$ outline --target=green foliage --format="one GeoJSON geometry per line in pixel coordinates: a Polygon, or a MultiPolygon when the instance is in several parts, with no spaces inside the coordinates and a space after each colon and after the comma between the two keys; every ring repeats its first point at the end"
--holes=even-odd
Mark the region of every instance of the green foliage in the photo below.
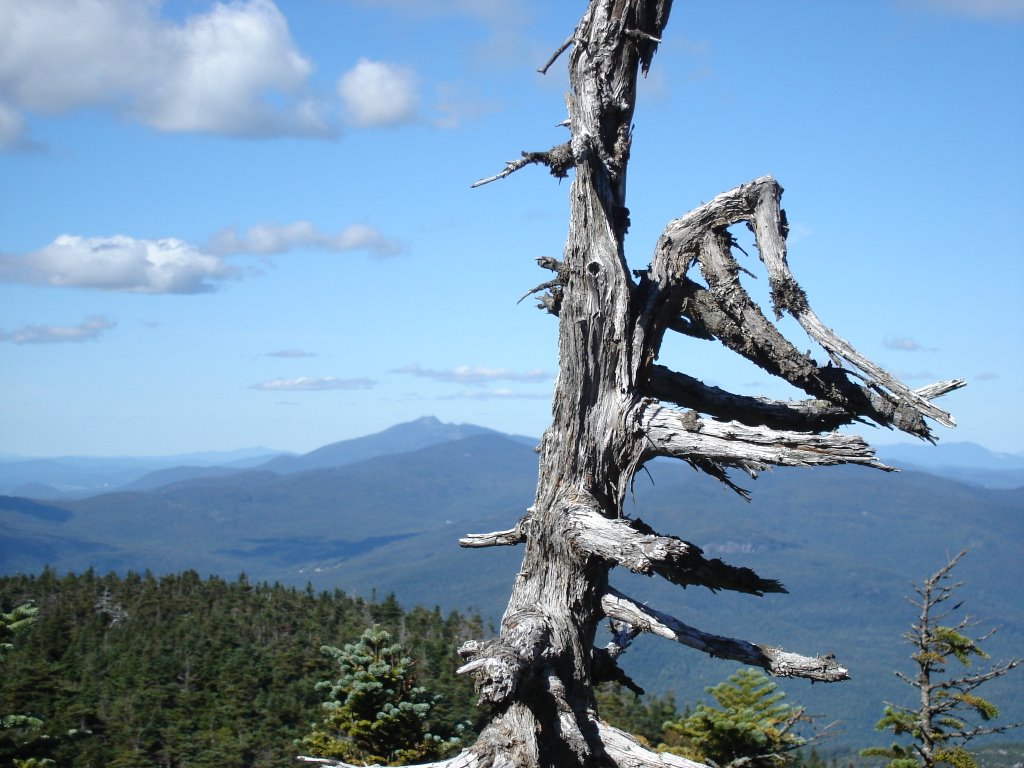
{"type": "Polygon", "coordinates": [[[698,761],[723,767],[744,765],[753,768],[775,768],[789,762],[789,754],[804,744],[805,740],[792,731],[793,726],[803,718],[803,710],[784,703],[785,694],[777,690],[764,673],[754,669],[741,669],[729,677],[727,681],[706,689],[717,703],[717,707],[699,703],[694,711],[681,719],[666,724],[664,750],[698,761]]]}
{"type": "MultiPolygon", "coordinates": [[[[30,601],[39,607],[36,621],[23,630],[6,659],[0,681],[0,712],[24,713],[42,721],[50,735],[77,730],[82,736],[50,740],[46,752],[59,766],[129,768],[273,768],[294,763],[295,743],[323,713],[316,684],[337,672],[320,647],[355,641],[367,625],[379,624],[400,639],[414,661],[420,685],[445,698],[434,712],[446,722],[472,721],[476,714],[472,682],[453,674],[460,662],[455,650],[462,641],[484,634],[478,618],[420,608],[404,612],[392,596],[380,602],[352,598],[339,591],[321,593],[239,580],[203,579],[192,571],[157,578],[149,573],[58,575],[48,569],[38,576],[0,577],[0,612],[30,601]]],[[[44,756],[38,752],[18,752],[0,740],[0,766],[13,765],[15,758],[44,756]]]]}
{"type": "Polygon", "coordinates": [[[301,749],[314,756],[336,758],[346,762],[373,763],[400,765],[413,761],[437,759],[461,744],[457,735],[442,736],[439,732],[452,730],[443,724],[430,722],[431,712],[439,697],[429,694],[425,688],[417,686],[413,673],[413,663],[400,644],[392,643],[392,635],[375,625],[365,631],[358,641],[342,647],[324,646],[322,652],[334,660],[341,672],[338,680],[319,682],[317,690],[329,690],[324,721],[299,742],[301,749]]]}
{"type": "MultiPolygon", "coordinates": [[[[26,756],[39,749],[46,738],[43,729],[44,723],[40,718],[28,715],[14,714],[4,714],[0,711],[0,757],[6,757],[15,768],[43,768],[53,765],[53,761],[47,758],[26,756]]],[[[0,612],[0,664],[6,661],[8,655],[15,647],[13,641],[16,636],[25,632],[36,620],[39,610],[30,603],[23,603],[6,612],[0,612]]]]}
{"type": "Polygon", "coordinates": [[[13,642],[14,637],[28,629],[35,620],[39,610],[29,602],[18,606],[5,613],[0,611],[0,664],[4,661],[7,655],[14,647],[13,642]]]}
{"type": "Polygon", "coordinates": [[[861,750],[861,756],[886,758],[886,768],[930,768],[942,764],[958,768],[977,768],[977,763],[964,746],[977,736],[1001,732],[1024,724],[1018,723],[1001,726],[982,725],[1000,716],[994,704],[974,693],[978,687],[1007,673],[1022,662],[1019,658],[995,666],[984,672],[970,672],[944,677],[952,660],[968,669],[975,658],[987,659],[988,655],[979,645],[993,633],[978,639],[970,638],[964,631],[974,623],[967,616],[952,624],[943,623],[961,608],[962,603],[935,615],[945,602],[953,598],[959,584],[949,584],[950,572],[965,553],[961,552],[914,590],[921,600],[913,603],[920,609],[917,621],[905,636],[913,648],[911,657],[916,667],[916,675],[910,676],[898,673],[899,678],[917,690],[915,707],[887,706],[875,728],[890,731],[897,736],[909,736],[911,744],[894,743],[890,746],[861,750]]]}

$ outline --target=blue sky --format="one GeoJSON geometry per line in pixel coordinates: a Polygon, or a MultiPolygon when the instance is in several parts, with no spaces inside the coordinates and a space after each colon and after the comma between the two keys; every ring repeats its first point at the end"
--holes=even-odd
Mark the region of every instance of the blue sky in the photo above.
{"type": "MultiPolygon", "coordinates": [[[[556,321],[517,298],[548,277],[533,259],[560,254],[565,236],[567,187],[533,167],[477,190],[469,186],[524,150],[542,150],[564,141],[565,57],[543,77],[535,71],[570,33],[584,4],[543,0],[167,0],[0,0],[0,455],[152,455],[254,446],[303,451],[426,415],[537,436],[546,427],[556,363],[556,321]]],[[[918,387],[945,378],[966,377],[969,387],[944,399],[960,427],[936,430],[944,441],[973,441],[998,451],[1024,451],[1024,266],[1024,2],[1017,0],[676,1],[663,45],[640,92],[630,178],[629,263],[643,268],[664,224],[719,192],[767,173],[780,180],[791,227],[790,264],[820,317],[864,353],[918,387]]],[[[738,392],[788,398],[797,394],[712,345],[671,342],[662,357],[671,366],[738,392]]],[[[893,432],[870,430],[875,443],[901,441],[893,432]]]]}

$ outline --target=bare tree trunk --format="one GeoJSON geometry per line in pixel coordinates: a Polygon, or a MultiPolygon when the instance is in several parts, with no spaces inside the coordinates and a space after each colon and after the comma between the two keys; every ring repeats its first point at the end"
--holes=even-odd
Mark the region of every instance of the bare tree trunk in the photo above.
{"type": "Polygon", "coordinates": [[[592,685],[605,679],[629,682],[614,661],[633,634],[644,629],[719,656],[761,666],[773,674],[844,680],[847,671],[830,658],[812,658],[702,633],[608,588],[608,573],[617,564],[683,585],[697,584],[758,594],[783,588],[746,570],[703,559],[699,548],[623,517],[623,497],[635,471],[657,454],[678,457],[732,485],[724,468],[737,466],[753,475],[766,465],[878,464],[862,440],[825,432],[861,417],[929,438],[923,414],[951,426],[952,420],[928,400],[963,384],[949,381],[923,393],[912,392],[861,356],[818,321],[785,264],[786,220],[779,205],[782,189],[772,178],[762,178],[732,191],[667,226],[647,271],[632,276],[622,246],[629,223],[626,183],[638,70],[647,70],[668,18],[671,1],[593,0],[570,40],[569,142],[546,153],[528,153],[505,173],[531,161],[546,164],[557,177],[576,170],[570,193],[570,226],[563,261],[541,260],[557,275],[540,304],[559,317],[559,373],[554,394],[552,422],[540,445],[540,471],[534,504],[515,530],[463,540],[465,546],[524,541],[526,550],[497,641],[462,649],[477,677],[482,700],[494,706],[498,716],[473,750],[483,756],[506,756],[514,766],[668,765],[668,756],[636,751],[623,763],[608,751],[611,730],[596,718],[592,685]],[[653,364],[668,330],[715,339],[808,392],[812,401],[779,403],[730,395],[653,364]],[[751,227],[770,279],[775,312],[790,312],[833,358],[821,367],[786,341],[739,286],[728,226],[741,222],[751,227]],[[593,647],[596,627],[607,617],[618,621],[623,639],[606,650],[593,647]],[[694,264],[699,267],[707,287],[685,277],[694,264]],[[860,384],[846,375],[846,365],[859,369],[860,384]],[[689,409],[670,409],[663,400],[689,409]]]}
{"type": "Polygon", "coordinates": [[[952,426],[952,419],[928,401],[963,384],[954,380],[913,392],[859,354],[818,320],[786,265],[786,218],[780,206],[781,186],[766,176],[727,192],[666,226],[647,269],[631,274],[622,245],[629,223],[626,184],[638,71],[647,71],[669,16],[671,0],[592,0],[572,36],[553,58],[570,48],[569,141],[545,152],[529,152],[481,185],[531,164],[544,164],[558,178],[575,171],[570,190],[570,227],[563,260],[539,259],[556,276],[530,293],[546,290],[539,304],[559,318],[559,371],[552,405],[552,422],[541,440],[537,494],[525,517],[511,530],[465,536],[463,547],[525,544],[524,557],[496,640],[467,643],[460,651],[476,678],[481,704],[491,707],[495,717],[474,745],[445,766],[693,766],[683,758],[650,752],[597,718],[592,686],[608,679],[632,684],[615,661],[636,634],[645,630],[717,656],[759,666],[772,674],[832,681],[845,679],[848,673],[832,657],[816,658],[701,632],[609,588],[609,570],[618,565],[683,585],[694,584],[755,594],[785,591],[778,582],[703,556],[700,548],[623,515],[623,499],[633,474],[654,456],[678,457],[746,495],[725,473],[731,467],[754,476],[768,465],[807,466],[854,463],[885,469],[861,439],[832,432],[838,426],[866,418],[931,440],[924,416],[952,426]],[[667,331],[716,340],[808,393],[807,401],[783,402],[734,395],[654,364],[667,331]],[[785,339],[740,286],[728,227],[741,222],[751,228],[770,281],[775,313],[790,312],[831,358],[821,366],[785,339]],[[608,648],[595,648],[595,631],[604,619],[612,620],[618,634],[608,648]],[[692,267],[698,267],[704,283],[686,277],[692,267]]]}

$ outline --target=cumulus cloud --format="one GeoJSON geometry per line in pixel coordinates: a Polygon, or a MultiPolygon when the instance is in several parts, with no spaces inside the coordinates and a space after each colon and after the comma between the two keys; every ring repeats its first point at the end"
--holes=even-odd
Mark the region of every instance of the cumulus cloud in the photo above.
{"type": "Polygon", "coordinates": [[[416,77],[413,71],[398,65],[361,58],[353,68],[341,76],[337,85],[337,91],[343,102],[349,121],[358,126],[365,127],[388,126],[411,122],[417,119],[419,99],[416,88],[416,77]]]}
{"type": "Polygon", "coordinates": [[[72,235],[61,235],[44,248],[22,256],[0,254],[0,280],[7,282],[142,293],[173,293],[182,294],[208,292],[216,289],[218,283],[236,275],[237,270],[224,262],[220,257],[202,252],[182,240],[171,238],[143,240],[121,235],[110,237],[84,237],[72,235]]]}
{"type": "Polygon", "coordinates": [[[17,344],[37,344],[83,342],[97,339],[101,334],[117,326],[116,322],[104,316],[94,315],[85,318],[80,324],[73,326],[28,325],[10,332],[0,329],[0,342],[9,342],[17,344]]]}
{"type": "Polygon", "coordinates": [[[268,353],[265,356],[283,358],[305,358],[316,357],[316,354],[314,353],[299,349],[286,349],[268,353]]]}
{"type": "Polygon", "coordinates": [[[492,368],[476,366],[459,366],[453,369],[441,370],[424,368],[417,364],[410,364],[390,371],[394,373],[406,374],[441,382],[471,384],[481,384],[499,381],[534,382],[544,381],[550,379],[550,375],[540,370],[534,370],[519,372],[504,368],[492,368]]]}
{"type": "Polygon", "coordinates": [[[356,378],[344,379],[333,377],[300,377],[293,379],[279,379],[253,384],[250,389],[275,392],[290,391],[358,390],[370,389],[376,386],[376,381],[369,378],[356,378]]]}
{"type": "Polygon", "coordinates": [[[321,233],[307,221],[283,226],[258,225],[240,234],[231,229],[222,231],[203,249],[176,238],[139,239],[128,236],[88,237],[64,234],[45,247],[23,255],[0,253],[0,282],[154,294],[190,294],[216,291],[225,280],[241,278],[242,270],[227,261],[226,257],[236,255],[273,255],[307,245],[339,252],[362,250],[376,257],[392,256],[403,251],[404,245],[386,237],[375,228],[360,224],[351,226],[334,235],[321,233]]]}
{"type": "Polygon", "coordinates": [[[999,21],[1024,21],[1024,0],[911,0],[917,5],[927,7],[945,13],[984,20],[999,21]]]}
{"type": "Polygon", "coordinates": [[[223,230],[212,238],[210,244],[211,251],[225,255],[243,253],[261,255],[279,254],[297,248],[310,246],[338,252],[365,250],[378,257],[397,255],[404,251],[404,245],[397,241],[387,238],[376,228],[361,224],[352,225],[335,234],[329,234],[318,231],[310,222],[301,221],[285,225],[257,225],[241,233],[232,228],[223,230]]]}
{"type": "Polygon", "coordinates": [[[0,96],[11,108],[56,114],[81,107],[102,107],[161,131],[210,133],[253,137],[287,135],[330,135],[334,133],[308,83],[313,65],[297,51],[283,15],[271,0],[246,0],[216,4],[179,22],[159,17],[160,3],[135,0],[7,0],[0,4],[0,96]]]}

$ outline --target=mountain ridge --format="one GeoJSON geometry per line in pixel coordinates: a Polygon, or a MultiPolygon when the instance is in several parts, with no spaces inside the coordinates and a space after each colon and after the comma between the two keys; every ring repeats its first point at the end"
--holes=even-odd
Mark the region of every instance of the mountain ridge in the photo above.
{"type": "MultiPolygon", "coordinates": [[[[176,572],[187,569],[233,578],[243,571],[253,579],[366,595],[394,592],[402,603],[477,610],[495,622],[503,609],[522,556],[520,547],[461,550],[456,541],[465,534],[512,528],[533,500],[538,458],[524,442],[489,431],[411,451],[288,475],[258,469],[217,477],[193,478],[148,491],[121,491],[63,503],[0,498],[0,562],[7,571],[71,570],[176,572]]],[[[1024,502],[1019,491],[983,488],[920,472],[885,473],[861,467],[774,470],[742,483],[754,493],[750,503],[679,462],[653,461],[636,481],[625,510],[663,533],[677,535],[732,563],[784,582],[790,594],[761,598],[678,588],[655,579],[614,571],[613,584],[629,595],[707,631],[807,653],[833,652],[853,669],[854,679],[841,691],[783,681],[793,699],[868,733],[884,699],[900,701],[891,673],[905,657],[899,638],[913,619],[902,597],[953,553],[966,546],[973,552],[959,568],[970,610],[987,624],[1004,625],[989,648],[995,658],[1024,646],[1024,614],[1015,590],[1023,580],[1024,502]]],[[[657,639],[642,637],[624,658],[625,670],[654,693],[673,687],[681,701],[698,699],[704,687],[724,678],[733,668],[657,639]]],[[[993,696],[1011,718],[1022,719],[1022,694],[996,687],[993,696]]]]}

